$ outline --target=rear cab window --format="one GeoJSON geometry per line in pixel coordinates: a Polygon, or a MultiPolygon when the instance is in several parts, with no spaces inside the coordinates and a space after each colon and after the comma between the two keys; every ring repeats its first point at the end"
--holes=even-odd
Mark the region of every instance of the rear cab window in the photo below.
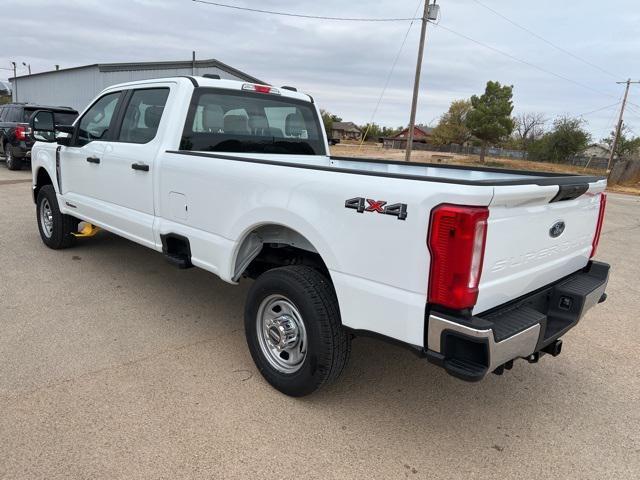
{"type": "Polygon", "coordinates": [[[180,146],[181,150],[240,153],[316,155],[325,155],[326,151],[318,116],[313,105],[309,102],[273,94],[265,94],[232,90],[201,87],[195,90],[185,125],[180,146]]]}
{"type": "Polygon", "coordinates": [[[153,140],[156,136],[170,89],[163,86],[163,88],[153,88],[134,90],[131,96],[125,111],[118,137],[118,141],[128,143],[144,144],[153,140]]]}

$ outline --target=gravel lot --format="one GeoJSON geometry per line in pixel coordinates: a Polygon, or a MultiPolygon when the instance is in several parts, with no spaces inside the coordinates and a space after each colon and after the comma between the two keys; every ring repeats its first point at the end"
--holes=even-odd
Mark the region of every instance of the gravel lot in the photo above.
{"type": "Polygon", "coordinates": [[[0,165],[0,479],[267,478],[374,478],[625,479],[640,478],[640,363],[638,315],[640,308],[640,198],[611,194],[599,258],[613,265],[608,301],[588,314],[580,325],[566,336],[562,355],[531,365],[521,361],[503,377],[491,375],[481,384],[465,384],[399,348],[370,339],[356,340],[350,365],[339,383],[301,401],[285,397],[269,387],[256,371],[244,342],[242,315],[248,281],[235,288],[200,270],[176,271],[159,254],[106,233],[63,252],[50,251],[40,242],[30,195],[29,172],[10,172],[0,165]]]}

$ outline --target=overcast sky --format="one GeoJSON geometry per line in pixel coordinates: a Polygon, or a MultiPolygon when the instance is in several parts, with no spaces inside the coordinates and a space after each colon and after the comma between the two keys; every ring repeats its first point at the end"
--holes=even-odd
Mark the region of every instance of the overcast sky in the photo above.
{"type": "MultiPolygon", "coordinates": [[[[320,106],[357,123],[368,122],[410,23],[347,23],[272,16],[219,8],[186,0],[2,0],[3,11],[14,13],[2,22],[0,38],[0,68],[8,68],[11,61],[30,63],[34,72],[94,63],[189,59],[194,49],[200,59],[215,58],[275,85],[293,85],[313,95],[320,106]]],[[[541,112],[551,119],[560,114],[579,115],[620,102],[624,87],[615,80],[640,79],[640,5],[637,0],[562,2],[547,0],[480,0],[496,11],[609,73],[608,74],[557,50],[502,19],[473,0],[441,0],[441,28],[429,25],[418,116],[419,123],[434,124],[452,100],[482,92],[487,79],[514,85],[515,112],[541,112]],[[447,31],[445,27],[558,75],[553,75],[514,60],[447,31]]],[[[259,0],[227,0],[230,4],[305,14],[353,17],[413,17],[418,0],[379,0],[372,2],[259,0]]],[[[375,119],[377,123],[393,126],[407,124],[420,24],[415,22],[375,119]]],[[[615,125],[616,105],[584,117],[597,141],[615,125]]],[[[640,85],[632,86],[626,123],[640,136],[640,85]]],[[[0,70],[0,80],[11,75],[8,70],[0,70]]]]}

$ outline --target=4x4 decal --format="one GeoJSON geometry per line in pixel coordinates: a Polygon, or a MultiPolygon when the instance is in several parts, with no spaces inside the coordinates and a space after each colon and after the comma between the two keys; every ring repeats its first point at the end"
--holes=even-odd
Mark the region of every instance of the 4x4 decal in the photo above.
{"type": "Polygon", "coordinates": [[[396,216],[398,220],[406,220],[407,216],[407,205],[403,203],[399,203],[387,205],[387,201],[379,200],[367,199],[363,197],[357,197],[345,201],[345,208],[354,209],[359,213],[370,212],[375,212],[388,215],[396,216]]]}

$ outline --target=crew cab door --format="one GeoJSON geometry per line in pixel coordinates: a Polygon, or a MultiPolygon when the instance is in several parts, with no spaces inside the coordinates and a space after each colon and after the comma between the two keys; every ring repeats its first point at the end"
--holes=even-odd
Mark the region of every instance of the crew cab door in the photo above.
{"type": "Polygon", "coordinates": [[[114,132],[113,140],[106,145],[103,155],[104,159],[100,166],[101,185],[97,189],[95,195],[101,202],[105,202],[106,214],[106,222],[112,230],[143,244],[153,247],[155,243],[153,237],[154,207],[154,180],[156,166],[155,161],[161,142],[159,130],[170,89],[164,86],[128,90],[124,96],[114,132]]]}
{"type": "Polygon", "coordinates": [[[78,121],[77,127],[68,146],[61,146],[58,153],[60,160],[60,176],[61,192],[65,197],[67,206],[76,210],[79,217],[100,223],[104,223],[104,209],[100,203],[98,193],[102,187],[103,179],[101,171],[106,146],[111,140],[116,122],[116,115],[122,99],[122,92],[109,92],[97,99],[78,121]]]}

